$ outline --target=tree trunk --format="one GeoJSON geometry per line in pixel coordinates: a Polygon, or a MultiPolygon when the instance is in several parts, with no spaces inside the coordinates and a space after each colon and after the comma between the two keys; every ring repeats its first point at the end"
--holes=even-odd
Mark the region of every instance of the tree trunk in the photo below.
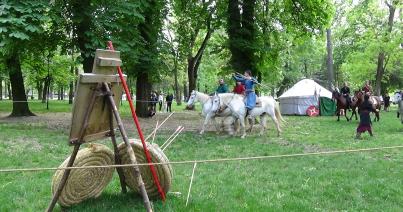
{"type": "Polygon", "coordinates": [[[175,98],[177,105],[181,105],[182,103],[180,95],[180,90],[178,80],[178,72],[177,61],[175,58],[174,65],[174,86],[175,94],[175,98]]]}
{"type": "Polygon", "coordinates": [[[384,65],[385,54],[386,53],[382,52],[378,54],[377,69],[376,75],[375,90],[375,95],[380,96],[381,94],[381,82],[383,77],[384,69],[383,71],[384,65]]]}
{"type": "Polygon", "coordinates": [[[11,100],[12,98],[12,97],[11,82],[7,82],[7,86],[6,87],[8,99],[11,100]]]}
{"type": "Polygon", "coordinates": [[[80,52],[82,59],[83,69],[85,73],[91,73],[94,59],[93,54],[95,50],[89,47],[92,43],[90,38],[87,32],[92,30],[92,26],[92,18],[91,13],[84,11],[89,11],[91,7],[91,0],[83,0],[79,1],[75,1],[72,5],[72,12],[74,17],[73,19],[73,23],[75,27],[73,27],[74,31],[77,36],[77,41],[80,52]]]}
{"type": "Polygon", "coordinates": [[[50,81],[48,76],[47,78],[46,76],[44,83],[44,85],[42,95],[42,103],[46,103],[47,97],[48,99],[49,81],[50,81]]]}
{"type": "Polygon", "coordinates": [[[332,50],[333,48],[332,44],[331,29],[327,29],[326,31],[327,45],[327,61],[326,59],[327,67],[327,72],[328,84],[328,88],[329,90],[333,90],[334,81],[334,77],[333,60],[333,54],[332,50]]]}
{"type": "MultiPolygon", "coordinates": [[[[385,62],[385,52],[382,50],[378,55],[377,70],[376,74],[375,89],[375,95],[379,96],[381,95],[382,85],[382,81],[386,67],[384,66],[385,62]]],[[[389,36],[392,31],[394,18],[395,15],[396,5],[399,1],[392,1],[392,4],[389,4],[386,0],[385,2],[389,8],[388,27],[388,28],[386,36],[389,36]]],[[[389,38],[386,39],[389,41],[389,38]]],[[[386,88],[383,89],[386,90],[386,88]]]]}
{"type": "Polygon", "coordinates": [[[137,76],[136,83],[136,112],[139,117],[143,117],[144,118],[149,117],[149,103],[152,89],[152,85],[148,80],[148,74],[146,73],[141,73],[137,76]]]}
{"type": "MultiPolygon", "coordinates": [[[[187,99],[189,96],[187,88],[188,88],[186,80],[184,83],[183,81],[183,95],[185,98],[186,103],[187,101],[187,99]]],[[[182,97],[183,96],[179,97],[182,98],[182,97]]]]}
{"type": "Polygon", "coordinates": [[[27,101],[27,97],[25,93],[24,83],[21,68],[21,66],[18,54],[12,54],[11,57],[7,58],[6,61],[6,67],[8,68],[11,85],[12,93],[13,105],[12,112],[10,116],[18,117],[19,116],[34,116],[34,115],[29,109],[28,103],[27,101]]]}
{"type": "Polygon", "coordinates": [[[37,80],[36,83],[36,88],[38,92],[38,100],[42,100],[43,95],[42,91],[43,93],[43,82],[41,80],[37,80]]]}
{"type": "Polygon", "coordinates": [[[0,100],[3,100],[3,80],[0,76],[0,100]]]}
{"type": "Polygon", "coordinates": [[[228,41],[229,47],[231,54],[230,62],[231,66],[234,70],[243,70],[242,59],[242,51],[239,46],[241,23],[241,16],[239,8],[240,7],[239,2],[239,0],[229,0],[228,3],[227,14],[228,12],[227,27],[227,32],[229,37],[228,41]]]}
{"type": "Polygon", "coordinates": [[[191,91],[196,90],[196,85],[198,73],[198,68],[201,62],[204,51],[210,38],[213,31],[211,28],[211,24],[209,20],[207,22],[207,32],[202,43],[195,56],[189,55],[188,58],[188,65],[187,69],[188,73],[189,87],[188,91],[191,92],[191,91]]]}

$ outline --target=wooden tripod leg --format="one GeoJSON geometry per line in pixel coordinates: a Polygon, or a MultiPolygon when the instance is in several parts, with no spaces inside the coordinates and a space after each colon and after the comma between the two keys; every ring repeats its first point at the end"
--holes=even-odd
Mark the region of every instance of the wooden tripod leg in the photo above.
{"type": "MultiPolygon", "coordinates": [[[[73,144],[74,144],[74,148],[69,160],[69,161],[66,167],[72,167],[73,165],[78,152],[82,141],[83,141],[84,134],[88,126],[88,122],[95,103],[96,96],[97,90],[98,92],[101,87],[99,83],[93,91],[92,90],[91,98],[90,102],[86,110],[82,126],[80,130],[79,137],[73,144]]],[[[49,212],[53,211],[55,205],[67,181],[71,171],[72,170],[68,169],[64,171],[64,172],[55,194],[54,194],[50,203],[46,211],[49,212]]]]}
{"type": "MultiPolygon", "coordinates": [[[[132,164],[137,164],[136,158],[134,152],[130,143],[126,132],[124,128],[118,111],[116,105],[109,87],[107,83],[103,83],[103,86],[106,92],[107,92],[107,96],[113,112],[115,118],[123,139],[126,145],[126,150],[129,155],[132,164]]],[[[143,198],[143,202],[145,207],[148,212],[152,211],[150,202],[145,187],[144,183],[142,179],[140,171],[138,166],[133,166],[134,170],[134,175],[136,179],[139,189],[143,198]]]]}
{"type": "MultiPolygon", "coordinates": [[[[71,171],[72,170],[68,169],[64,171],[63,175],[55,193],[53,196],[51,201],[46,211],[49,212],[53,211],[53,209],[64,187],[67,181],[71,171]]],[[[78,152],[79,148],[80,148],[80,144],[76,144],[70,157],[69,161],[66,167],[72,167],[78,152]]]]}
{"type": "MultiPolygon", "coordinates": [[[[113,116],[111,112],[109,117],[110,127],[110,134],[112,142],[114,149],[115,160],[115,164],[122,164],[122,161],[120,156],[119,155],[116,139],[113,126],[113,116]]],[[[125,177],[123,171],[124,170],[120,167],[117,167],[116,169],[118,173],[120,181],[122,192],[123,193],[127,193],[127,189],[125,181],[125,177]]]]}

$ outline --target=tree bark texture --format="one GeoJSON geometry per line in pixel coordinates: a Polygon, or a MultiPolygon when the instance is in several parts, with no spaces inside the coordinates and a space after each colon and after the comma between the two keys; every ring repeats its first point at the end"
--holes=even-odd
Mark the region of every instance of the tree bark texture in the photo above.
{"type": "Polygon", "coordinates": [[[228,0],[228,9],[227,30],[229,38],[229,49],[231,53],[230,65],[236,72],[241,72],[247,69],[251,70],[253,75],[257,75],[254,65],[254,52],[255,54],[254,46],[256,37],[255,20],[255,10],[256,0],[243,0],[241,4],[239,0],[228,0]]]}
{"type": "Polygon", "coordinates": [[[3,80],[0,76],[0,100],[3,100],[3,80]]]}
{"type": "Polygon", "coordinates": [[[152,89],[152,84],[148,82],[148,77],[149,77],[147,73],[142,73],[137,76],[136,83],[136,114],[140,117],[146,118],[149,114],[149,105],[150,97],[152,89]]]}
{"type": "Polygon", "coordinates": [[[12,112],[10,116],[18,117],[19,116],[34,116],[34,114],[30,111],[27,100],[27,95],[26,97],[24,83],[22,74],[20,61],[19,56],[19,55],[15,53],[10,56],[10,57],[6,59],[6,67],[8,68],[11,85],[13,105],[12,112]]]}
{"type": "Polygon", "coordinates": [[[90,44],[92,43],[91,38],[87,33],[91,29],[92,17],[88,11],[91,11],[91,0],[81,0],[79,1],[72,1],[72,6],[73,24],[75,25],[74,29],[74,33],[77,37],[77,42],[80,52],[80,54],[83,60],[82,62],[84,71],[86,73],[91,73],[93,64],[94,57],[92,56],[95,50],[96,49],[89,48],[90,44]]]}
{"type": "Polygon", "coordinates": [[[327,66],[327,73],[328,85],[328,89],[331,90],[333,89],[334,81],[334,76],[333,57],[333,49],[332,42],[331,29],[327,29],[326,31],[327,45],[327,58],[326,62],[327,66]]]}

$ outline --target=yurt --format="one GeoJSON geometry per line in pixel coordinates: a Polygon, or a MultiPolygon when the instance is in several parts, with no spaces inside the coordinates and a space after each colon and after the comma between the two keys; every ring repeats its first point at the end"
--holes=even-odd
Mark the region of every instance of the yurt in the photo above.
{"type": "Polygon", "coordinates": [[[313,80],[309,79],[303,79],[297,83],[285,92],[278,98],[279,100],[281,113],[287,115],[306,115],[308,107],[313,106],[319,108],[319,99],[326,99],[331,101],[332,93],[328,90],[317,83],[313,80]]]}

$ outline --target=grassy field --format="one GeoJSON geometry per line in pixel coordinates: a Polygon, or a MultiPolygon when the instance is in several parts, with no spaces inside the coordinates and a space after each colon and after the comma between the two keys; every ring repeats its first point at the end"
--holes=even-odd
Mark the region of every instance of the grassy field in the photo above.
{"type": "MultiPolygon", "coordinates": [[[[174,165],[174,176],[172,192],[181,192],[180,196],[169,192],[166,204],[158,200],[152,201],[155,211],[318,211],[403,211],[403,149],[391,149],[382,151],[316,156],[208,164],[198,164],[195,174],[189,205],[185,206],[187,192],[193,165],[174,165]]],[[[355,130],[358,122],[335,121],[336,117],[320,117],[314,118],[291,116],[284,117],[287,121],[283,128],[283,134],[276,138],[273,123],[269,123],[270,128],[266,135],[261,137],[257,136],[257,130],[245,139],[220,135],[210,132],[202,136],[198,135],[194,132],[184,132],[165,152],[171,161],[224,158],[271,155],[313,152],[347,149],[352,149],[399,145],[403,145],[403,127],[396,118],[395,107],[392,112],[381,112],[381,123],[373,123],[375,137],[364,135],[362,140],[354,140],[355,130]]],[[[54,128],[45,122],[9,122],[3,117],[0,121],[0,168],[22,167],[56,167],[68,156],[72,149],[67,145],[68,129],[54,128]]],[[[36,173],[0,173],[0,211],[44,211],[50,199],[52,171],[36,173]]],[[[118,177],[115,173],[113,180],[99,198],[87,201],[66,210],[70,211],[131,211],[143,208],[140,198],[130,193],[121,195],[118,177]]],[[[64,102],[51,102],[49,113],[69,112],[71,108],[64,102]]],[[[47,112],[45,106],[39,103],[31,103],[32,110],[40,116],[47,112]]],[[[0,102],[0,111],[3,115],[10,110],[10,102],[0,102]]],[[[161,144],[168,136],[168,132],[161,132],[156,142],[161,144]]],[[[122,109],[124,118],[129,115],[128,109],[125,105],[122,109]]],[[[57,205],[57,212],[62,209],[57,205]]],[[[180,107],[174,109],[180,111],[180,107]]]]}

